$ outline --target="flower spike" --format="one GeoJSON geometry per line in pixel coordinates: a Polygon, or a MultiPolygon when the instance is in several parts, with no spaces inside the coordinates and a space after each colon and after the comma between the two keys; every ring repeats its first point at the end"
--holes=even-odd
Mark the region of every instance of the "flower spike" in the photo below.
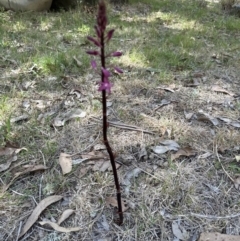
{"type": "MultiPolygon", "coordinates": [[[[102,104],[103,126],[103,140],[109,155],[112,167],[116,189],[116,193],[118,206],[118,210],[119,220],[118,224],[121,225],[123,222],[123,215],[121,197],[121,190],[118,178],[114,154],[108,141],[107,134],[108,125],[107,118],[107,100],[106,93],[111,94],[111,89],[113,85],[109,80],[110,76],[111,76],[110,72],[106,67],[106,60],[110,57],[118,57],[122,55],[122,53],[118,51],[110,53],[106,55],[105,50],[105,46],[112,38],[114,31],[114,29],[109,30],[107,33],[105,32],[108,21],[107,22],[106,6],[104,0],[99,0],[97,18],[97,23],[94,27],[96,34],[96,38],[92,37],[87,37],[90,42],[91,42],[99,48],[99,51],[95,50],[91,50],[85,51],[90,55],[99,56],[101,63],[101,80],[99,84],[98,91],[102,91],[102,104]]],[[[95,60],[91,60],[91,65],[93,69],[97,69],[97,64],[95,60]]],[[[119,67],[114,67],[115,71],[119,73],[123,72],[119,67]]]]}

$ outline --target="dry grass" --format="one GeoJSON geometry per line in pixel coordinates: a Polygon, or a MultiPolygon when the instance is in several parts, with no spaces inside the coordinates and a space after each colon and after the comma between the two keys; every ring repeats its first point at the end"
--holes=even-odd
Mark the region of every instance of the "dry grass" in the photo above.
{"type": "Polygon", "coordinates": [[[101,101],[97,88],[98,76],[91,72],[85,50],[90,47],[85,40],[93,25],[92,17],[85,13],[79,14],[80,9],[70,12],[33,14],[23,13],[2,12],[0,56],[1,86],[0,99],[1,145],[11,142],[29,150],[18,155],[17,166],[0,173],[0,181],[6,185],[23,164],[47,164],[48,170],[22,176],[0,197],[0,240],[15,240],[21,227],[36,205],[43,199],[51,194],[64,195],[63,200],[50,206],[40,215],[39,220],[57,220],[64,209],[71,208],[77,212],[63,223],[64,227],[82,227],[81,232],[65,233],[57,233],[47,226],[41,227],[38,221],[21,240],[42,240],[46,241],[67,240],[130,240],[174,240],[172,224],[176,220],[180,227],[186,229],[190,240],[196,240],[201,232],[206,231],[239,235],[239,192],[234,186],[229,176],[234,180],[239,174],[239,164],[235,159],[240,150],[240,141],[239,128],[235,128],[222,122],[217,126],[193,118],[187,121],[184,112],[196,114],[201,110],[215,117],[219,116],[239,120],[240,103],[239,98],[240,87],[239,70],[240,56],[238,39],[240,19],[222,14],[220,5],[213,2],[187,1],[156,1],[143,1],[120,7],[113,7],[110,11],[111,27],[118,27],[111,48],[119,47],[125,54],[117,63],[125,72],[120,76],[116,75],[112,77],[114,84],[113,93],[107,99],[113,103],[109,110],[109,120],[122,122],[155,133],[151,134],[114,127],[109,128],[109,140],[121,166],[119,170],[119,180],[123,183],[128,173],[138,166],[141,171],[138,177],[130,179],[131,185],[129,191],[122,185],[123,196],[127,201],[129,208],[124,214],[124,224],[120,227],[115,224],[116,210],[106,205],[106,197],[116,195],[111,171],[103,172],[93,172],[87,161],[75,166],[70,174],[63,176],[58,161],[60,151],[71,154],[78,153],[73,159],[81,158],[81,154],[90,152],[96,144],[102,144],[101,129],[101,101]],[[151,147],[158,145],[161,140],[176,140],[181,147],[190,146],[196,150],[196,156],[184,157],[171,161],[171,153],[159,155],[153,153],[151,147]],[[62,127],[52,127],[54,116],[73,108],[81,108],[87,112],[87,117],[70,120],[62,127]],[[26,113],[30,116],[27,121],[9,124],[8,119],[26,113]],[[217,85],[237,95],[233,96],[212,91],[212,85],[217,85]],[[38,122],[39,114],[56,109],[55,115],[46,118],[44,122],[38,122]],[[72,89],[78,89],[82,95],[79,99],[76,95],[69,95],[72,89]],[[172,102],[158,109],[163,98],[172,102]],[[105,217],[110,228],[103,226],[101,220],[105,217]],[[189,87],[197,77],[199,86],[189,87]],[[80,67],[76,65],[73,56],[77,57],[81,63],[80,67]],[[26,89],[22,86],[28,81],[32,86],[26,89]],[[173,93],[157,87],[173,88],[173,93]],[[35,100],[44,100],[44,106],[40,106],[35,100]],[[142,157],[142,149],[146,149],[147,155],[142,157]],[[203,157],[204,153],[211,153],[209,157],[203,157]],[[29,101],[29,108],[22,106],[29,101]]]}

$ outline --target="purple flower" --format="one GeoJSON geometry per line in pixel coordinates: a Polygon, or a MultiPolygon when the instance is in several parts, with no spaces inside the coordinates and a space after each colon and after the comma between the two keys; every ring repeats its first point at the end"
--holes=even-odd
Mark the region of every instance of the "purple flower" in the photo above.
{"type": "Polygon", "coordinates": [[[95,60],[92,60],[91,63],[92,68],[95,69],[97,68],[97,64],[95,60]]]}
{"type": "Polygon", "coordinates": [[[104,79],[107,78],[107,80],[110,75],[110,73],[107,69],[103,68],[102,67],[102,72],[104,76],[104,79]]]}
{"type": "Polygon", "coordinates": [[[102,67],[103,81],[99,83],[99,87],[98,91],[102,91],[104,90],[108,92],[109,93],[111,93],[111,89],[113,85],[113,84],[109,82],[109,79],[110,73],[107,69],[103,68],[102,67]]]}
{"type": "Polygon", "coordinates": [[[115,71],[119,73],[123,73],[123,70],[117,67],[114,67],[115,71]]]}
{"type": "Polygon", "coordinates": [[[113,85],[113,84],[109,82],[108,78],[104,78],[104,81],[99,83],[99,87],[98,91],[103,91],[104,90],[108,92],[109,93],[111,93],[111,89],[113,85]]]}
{"type": "Polygon", "coordinates": [[[101,47],[101,45],[99,41],[90,36],[88,36],[87,39],[96,45],[96,46],[101,47]]]}
{"type": "Polygon", "coordinates": [[[122,53],[118,51],[114,52],[109,55],[113,57],[118,57],[122,55],[122,53]]]}
{"type": "Polygon", "coordinates": [[[107,43],[110,39],[111,40],[112,37],[115,30],[113,29],[111,30],[107,33],[107,43]]]}
{"type": "Polygon", "coordinates": [[[100,53],[98,51],[94,50],[90,50],[85,52],[88,54],[91,55],[100,55],[100,53]]]}

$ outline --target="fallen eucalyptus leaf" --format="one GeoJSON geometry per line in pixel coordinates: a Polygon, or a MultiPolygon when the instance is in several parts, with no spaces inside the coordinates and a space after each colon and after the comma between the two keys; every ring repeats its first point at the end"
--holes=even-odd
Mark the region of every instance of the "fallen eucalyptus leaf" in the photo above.
{"type": "Polygon", "coordinates": [[[160,141],[160,143],[164,145],[169,146],[169,147],[175,149],[173,148],[178,149],[180,148],[180,147],[178,143],[172,140],[163,140],[165,141],[160,141]]]}
{"type": "MultiPolygon", "coordinates": [[[[110,206],[110,205],[114,207],[118,207],[118,202],[116,198],[114,197],[107,197],[105,201],[106,201],[106,204],[109,208],[110,206]]],[[[122,207],[122,211],[124,212],[128,209],[129,209],[128,205],[127,204],[127,200],[125,199],[121,199],[122,207]]]]}
{"type": "Polygon", "coordinates": [[[193,148],[189,147],[184,147],[186,148],[182,148],[177,151],[177,153],[171,155],[171,159],[172,161],[180,157],[181,156],[188,156],[186,157],[192,156],[196,154],[196,152],[193,148]]]}
{"type": "MultiPolygon", "coordinates": [[[[106,170],[110,171],[112,168],[110,160],[104,161],[106,160],[100,160],[94,163],[96,164],[92,167],[93,172],[94,171],[98,171],[105,172],[106,170]]],[[[120,164],[116,163],[116,168],[118,169],[120,166],[120,164]]]]}
{"type": "Polygon", "coordinates": [[[237,128],[240,128],[240,122],[238,121],[232,121],[231,120],[230,125],[237,128]]]}
{"type": "Polygon", "coordinates": [[[33,211],[29,218],[27,220],[24,226],[20,235],[21,238],[32,226],[37,220],[39,216],[42,212],[43,211],[50,205],[55,202],[60,201],[58,200],[62,199],[62,196],[58,195],[53,195],[55,196],[50,196],[42,200],[33,211]]]}
{"type": "Polygon", "coordinates": [[[227,124],[232,126],[235,127],[239,128],[240,126],[240,122],[239,121],[235,121],[225,117],[216,117],[221,120],[227,124]]]}
{"type": "Polygon", "coordinates": [[[180,147],[175,141],[171,140],[166,140],[159,142],[163,145],[156,146],[151,148],[152,149],[154,153],[158,154],[162,154],[172,150],[177,151],[180,147]]]}
{"type": "Polygon", "coordinates": [[[219,125],[219,120],[218,122],[217,118],[213,117],[212,116],[208,114],[203,112],[204,111],[199,111],[196,116],[198,121],[206,121],[210,122],[215,126],[219,125]]]}
{"type": "Polygon", "coordinates": [[[14,154],[18,154],[21,150],[23,150],[27,151],[27,149],[23,147],[23,148],[6,147],[2,147],[4,148],[0,148],[0,156],[6,155],[10,155],[14,153],[14,154]]]}
{"type": "Polygon", "coordinates": [[[43,221],[38,223],[42,226],[46,224],[51,226],[55,231],[67,233],[72,232],[76,232],[81,230],[82,229],[81,227],[77,227],[65,228],[60,226],[56,223],[49,221],[43,221]]]}
{"type": "Polygon", "coordinates": [[[169,148],[166,146],[154,146],[156,147],[152,147],[153,152],[157,154],[162,154],[167,152],[168,150],[169,152],[169,148]]]}
{"type": "Polygon", "coordinates": [[[72,168],[72,160],[71,155],[64,153],[60,153],[59,162],[60,165],[62,170],[63,175],[67,174],[67,173],[71,172],[72,168]]]}
{"type": "Polygon", "coordinates": [[[235,94],[229,91],[228,91],[221,87],[217,85],[214,85],[211,90],[213,91],[222,93],[227,94],[231,96],[234,96],[235,94]]]}
{"type": "Polygon", "coordinates": [[[68,209],[64,211],[60,217],[57,223],[59,225],[72,215],[75,211],[71,209],[68,209]]]}
{"type": "Polygon", "coordinates": [[[17,149],[10,147],[4,147],[0,148],[0,156],[10,155],[17,149]]]}

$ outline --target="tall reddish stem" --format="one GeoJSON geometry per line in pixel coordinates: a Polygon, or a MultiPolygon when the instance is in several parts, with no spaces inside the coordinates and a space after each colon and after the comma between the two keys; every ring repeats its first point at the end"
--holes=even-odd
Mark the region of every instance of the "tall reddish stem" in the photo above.
{"type": "MultiPolygon", "coordinates": [[[[104,143],[108,152],[110,159],[112,167],[115,184],[117,192],[118,211],[119,217],[119,224],[120,226],[123,222],[123,216],[121,198],[121,191],[119,182],[118,177],[116,166],[113,153],[110,145],[109,144],[107,137],[107,130],[108,126],[107,119],[107,111],[106,94],[106,90],[102,90],[102,96],[103,116],[103,135],[104,143]]],[[[105,56],[104,39],[104,35],[102,32],[101,37],[101,64],[104,69],[105,69],[105,56]]],[[[102,70],[101,79],[102,77],[102,82],[104,82],[104,75],[102,70]]]]}

